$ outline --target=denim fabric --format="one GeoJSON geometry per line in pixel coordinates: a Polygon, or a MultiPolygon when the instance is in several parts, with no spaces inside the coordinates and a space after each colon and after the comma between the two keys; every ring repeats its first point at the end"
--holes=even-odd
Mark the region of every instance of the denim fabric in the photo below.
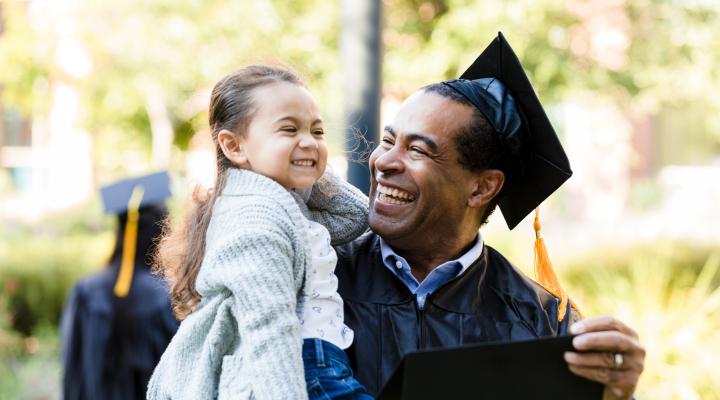
{"type": "Polygon", "coordinates": [[[316,338],[304,339],[302,353],[305,371],[305,377],[309,400],[373,400],[366,390],[354,377],[347,356],[341,349],[329,342],[316,338]]]}

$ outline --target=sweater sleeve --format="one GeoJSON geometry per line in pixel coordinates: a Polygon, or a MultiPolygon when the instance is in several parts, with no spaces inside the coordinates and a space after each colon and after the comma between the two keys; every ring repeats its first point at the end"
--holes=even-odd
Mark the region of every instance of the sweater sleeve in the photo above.
{"type": "Polygon", "coordinates": [[[332,245],[339,245],[352,241],[366,231],[368,224],[368,198],[357,188],[327,170],[313,187],[307,202],[311,219],[325,226],[330,233],[332,245]]]}
{"type": "MultiPolygon", "coordinates": [[[[233,299],[233,313],[236,319],[241,343],[239,347],[241,353],[232,356],[242,358],[242,363],[224,363],[223,368],[237,368],[243,371],[228,371],[224,369],[221,373],[245,378],[252,386],[252,390],[256,399],[307,399],[307,394],[301,352],[301,340],[298,317],[296,313],[297,293],[293,268],[293,259],[304,250],[293,246],[289,229],[283,229],[287,224],[273,219],[288,219],[288,214],[268,216],[257,206],[243,209],[244,222],[241,226],[231,221],[236,220],[230,215],[223,216],[224,222],[215,226],[214,231],[222,234],[208,236],[208,244],[214,248],[209,250],[213,255],[201,272],[202,286],[213,291],[229,291],[233,299]]],[[[219,393],[233,390],[220,386],[219,393]]]]}

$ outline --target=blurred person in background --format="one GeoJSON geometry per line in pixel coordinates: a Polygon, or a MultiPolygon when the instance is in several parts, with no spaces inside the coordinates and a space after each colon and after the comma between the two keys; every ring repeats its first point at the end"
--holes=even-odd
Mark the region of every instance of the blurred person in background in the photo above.
{"type": "Polygon", "coordinates": [[[169,195],[169,177],[165,171],[137,178],[120,181],[101,190],[105,211],[117,215],[118,225],[115,246],[107,268],[78,282],[71,291],[61,319],[61,345],[63,372],[63,396],[64,400],[89,399],[118,400],[145,399],[147,384],[154,368],[177,329],[178,323],[173,314],[166,288],[160,278],[151,274],[150,263],[167,214],[165,200],[169,195]]]}

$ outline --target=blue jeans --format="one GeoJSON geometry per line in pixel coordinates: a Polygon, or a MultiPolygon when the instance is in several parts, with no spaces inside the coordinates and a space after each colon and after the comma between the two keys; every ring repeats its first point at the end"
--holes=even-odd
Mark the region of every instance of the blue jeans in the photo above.
{"type": "Polygon", "coordinates": [[[305,371],[305,379],[310,400],[373,400],[366,390],[354,377],[347,356],[341,349],[329,342],[316,338],[304,339],[302,353],[305,371]]]}

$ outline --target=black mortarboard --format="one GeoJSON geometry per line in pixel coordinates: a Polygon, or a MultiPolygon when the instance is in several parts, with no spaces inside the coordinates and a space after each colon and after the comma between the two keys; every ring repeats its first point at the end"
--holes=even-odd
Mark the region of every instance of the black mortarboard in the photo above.
{"type": "Polygon", "coordinates": [[[530,399],[537,398],[561,400],[566,399],[601,399],[603,391],[602,384],[572,374],[563,357],[564,352],[573,350],[572,335],[506,343],[474,344],[456,348],[423,350],[407,354],[377,398],[383,400],[468,399],[530,399]]]}
{"type": "Polygon", "coordinates": [[[504,154],[505,184],[498,198],[498,204],[508,225],[511,230],[526,216],[559,187],[572,175],[568,160],[557,136],[517,57],[501,33],[498,35],[459,79],[443,82],[465,97],[477,107],[500,136],[504,154]]]}
{"type": "Polygon", "coordinates": [[[168,173],[163,171],[152,174],[123,180],[111,185],[101,188],[101,193],[106,212],[116,214],[127,213],[127,220],[125,224],[123,243],[123,252],[117,279],[113,291],[116,297],[123,298],[127,296],[131,287],[134,273],[138,234],[138,226],[140,209],[162,203],[170,194],[168,173]]]}
{"type": "Polygon", "coordinates": [[[165,199],[171,195],[170,190],[170,182],[168,174],[165,170],[152,174],[123,180],[101,188],[101,194],[105,211],[112,214],[119,214],[127,212],[130,199],[136,187],[141,187],[144,191],[139,206],[141,208],[162,203],[165,199]]]}

